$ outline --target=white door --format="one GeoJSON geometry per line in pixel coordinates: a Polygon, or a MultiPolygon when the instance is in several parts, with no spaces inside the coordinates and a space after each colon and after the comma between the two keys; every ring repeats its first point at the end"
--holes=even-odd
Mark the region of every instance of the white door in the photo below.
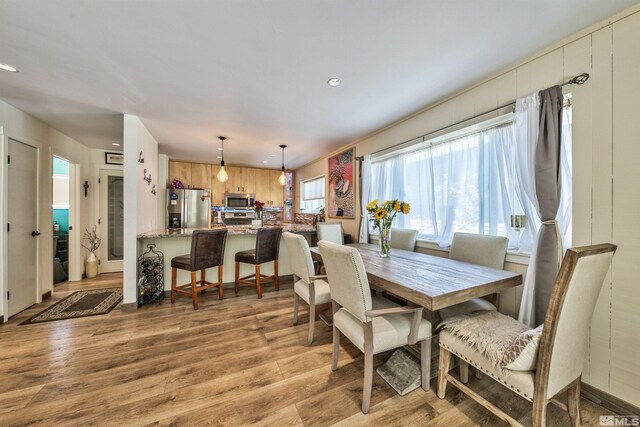
{"type": "Polygon", "coordinates": [[[100,228],[99,236],[102,240],[99,250],[100,252],[100,270],[102,273],[123,271],[123,219],[124,209],[123,186],[124,180],[122,170],[114,170],[100,169],[100,219],[99,217],[100,228]]]}
{"type": "Polygon", "coordinates": [[[39,233],[37,227],[37,149],[22,143],[9,139],[8,148],[8,231],[7,235],[8,255],[7,271],[8,275],[8,316],[10,317],[24,310],[37,302],[38,257],[37,257],[39,233]]]}

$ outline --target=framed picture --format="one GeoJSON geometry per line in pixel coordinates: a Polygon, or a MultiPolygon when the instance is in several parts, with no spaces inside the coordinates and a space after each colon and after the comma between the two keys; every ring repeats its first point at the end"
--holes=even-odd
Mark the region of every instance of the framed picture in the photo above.
{"type": "Polygon", "coordinates": [[[328,216],[334,218],[355,218],[355,191],[354,170],[355,148],[352,148],[328,159],[329,180],[328,199],[328,216]]]}
{"type": "Polygon", "coordinates": [[[124,161],[124,157],[123,153],[121,153],[105,152],[105,164],[123,165],[124,161]]]}

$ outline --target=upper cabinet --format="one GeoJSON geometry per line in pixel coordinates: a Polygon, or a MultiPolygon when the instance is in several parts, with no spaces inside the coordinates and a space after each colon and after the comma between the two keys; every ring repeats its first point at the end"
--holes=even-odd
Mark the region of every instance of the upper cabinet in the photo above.
{"type": "Polygon", "coordinates": [[[196,188],[210,190],[211,183],[210,179],[211,171],[211,165],[207,164],[185,162],[173,161],[169,161],[169,183],[175,179],[181,181],[185,188],[196,188]]]}
{"type": "Polygon", "coordinates": [[[176,178],[182,182],[185,188],[202,188],[211,191],[212,205],[217,206],[224,205],[224,193],[247,193],[256,195],[256,199],[262,202],[267,206],[279,207],[284,206],[285,195],[283,187],[277,182],[281,172],[278,170],[236,167],[232,166],[224,166],[229,178],[226,183],[222,183],[216,178],[221,166],[208,164],[184,162],[169,160],[169,182],[176,178]]]}
{"type": "Polygon", "coordinates": [[[192,164],[188,162],[170,161],[169,164],[169,182],[174,180],[178,180],[182,182],[185,188],[190,188],[191,183],[192,169],[192,164]]]}
{"type": "Polygon", "coordinates": [[[207,190],[211,190],[211,165],[209,164],[196,163],[192,163],[191,180],[191,188],[199,188],[207,190]]]}

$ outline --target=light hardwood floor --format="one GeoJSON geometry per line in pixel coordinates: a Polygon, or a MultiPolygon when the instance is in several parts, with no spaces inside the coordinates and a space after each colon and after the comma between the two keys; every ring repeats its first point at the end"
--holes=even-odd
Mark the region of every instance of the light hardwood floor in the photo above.
{"type": "MultiPolygon", "coordinates": [[[[210,291],[200,299],[200,311],[193,311],[190,298],[179,298],[173,306],[167,298],[161,305],[147,305],[133,313],[122,312],[118,306],[107,315],[21,326],[19,323],[78,289],[121,286],[121,274],[103,274],[95,280],[56,285],[54,297],[16,316],[0,327],[0,425],[100,425],[117,426],[140,425],[309,425],[377,425],[500,426],[500,420],[451,386],[444,400],[438,399],[432,388],[428,393],[419,389],[403,397],[399,396],[375,373],[370,414],[360,413],[363,363],[361,353],[344,339],[338,371],[331,373],[331,329],[318,321],[313,345],[307,346],[307,310],[302,304],[299,325],[292,326],[293,293],[291,283],[283,281],[279,293],[267,285],[262,300],[258,300],[253,289],[243,288],[238,298],[225,288],[225,300],[219,303],[216,293],[210,291]]],[[[531,425],[530,404],[485,377],[480,380],[471,378],[470,385],[526,425],[531,425]]],[[[583,398],[583,425],[598,425],[598,416],[609,412],[583,398]]],[[[569,425],[568,415],[550,404],[547,425],[569,425]]],[[[389,353],[375,358],[376,365],[383,363],[389,353]]]]}

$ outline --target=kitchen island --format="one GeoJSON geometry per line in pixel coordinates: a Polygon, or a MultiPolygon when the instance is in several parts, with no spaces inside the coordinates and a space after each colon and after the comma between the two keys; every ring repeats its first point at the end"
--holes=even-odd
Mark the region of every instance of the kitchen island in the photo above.
{"type": "MultiPolygon", "coordinates": [[[[164,289],[167,291],[171,289],[171,260],[174,256],[189,254],[191,247],[191,236],[196,229],[161,229],[146,232],[138,235],[138,256],[146,251],[148,244],[156,244],[155,250],[164,253],[164,289]]],[[[229,226],[224,256],[223,283],[232,285],[234,281],[235,253],[243,250],[254,249],[257,231],[247,226],[229,226]]],[[[315,227],[303,224],[282,224],[264,227],[280,227],[285,232],[303,234],[309,242],[312,234],[316,232],[315,227]]],[[[281,242],[279,252],[279,276],[286,276],[292,274],[287,250],[285,244],[281,242]]],[[[188,271],[178,270],[178,284],[188,283],[191,279],[188,271]]],[[[240,263],[240,275],[245,276],[254,273],[252,265],[240,263]]],[[[273,263],[266,263],[260,267],[264,274],[273,274],[273,263]]],[[[206,271],[207,277],[213,278],[217,277],[217,267],[206,271]]],[[[223,226],[212,226],[211,229],[226,228],[223,226]]],[[[271,284],[266,284],[265,288],[269,291],[271,284]]],[[[225,290],[231,289],[225,285],[225,290]]],[[[232,295],[227,292],[226,296],[232,295]]]]}

